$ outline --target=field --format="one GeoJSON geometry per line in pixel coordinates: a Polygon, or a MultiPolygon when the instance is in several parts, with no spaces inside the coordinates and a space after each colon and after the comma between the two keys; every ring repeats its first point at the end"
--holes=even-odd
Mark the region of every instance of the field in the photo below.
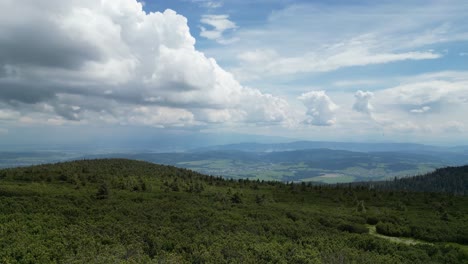
{"type": "Polygon", "coordinates": [[[340,169],[325,168],[316,164],[312,164],[302,161],[295,163],[281,163],[249,162],[236,160],[222,159],[208,159],[204,160],[200,160],[177,162],[170,163],[173,165],[186,168],[210,175],[219,175],[229,178],[244,178],[266,180],[305,182],[340,183],[359,181],[390,179],[397,177],[403,177],[422,174],[432,171],[442,165],[436,163],[418,164],[414,166],[409,163],[401,169],[395,169],[384,162],[380,163],[356,164],[349,163],[349,167],[345,167],[340,169]]]}

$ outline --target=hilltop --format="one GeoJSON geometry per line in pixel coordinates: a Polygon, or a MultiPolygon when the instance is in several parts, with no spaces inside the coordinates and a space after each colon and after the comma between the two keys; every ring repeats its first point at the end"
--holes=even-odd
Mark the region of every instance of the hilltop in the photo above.
{"type": "Polygon", "coordinates": [[[393,181],[362,183],[355,184],[357,185],[372,186],[372,188],[376,188],[382,190],[395,190],[406,191],[429,192],[442,192],[457,195],[468,195],[468,166],[462,166],[458,167],[449,167],[437,169],[435,171],[425,174],[406,178],[394,179],[393,181]]]}
{"type": "Polygon", "coordinates": [[[319,186],[308,184],[288,184],[255,180],[230,180],[205,175],[185,169],[126,159],[77,160],[76,161],[0,170],[0,259],[5,263],[242,263],[451,263],[467,263],[468,225],[468,197],[442,194],[371,190],[362,187],[319,186]],[[415,242],[407,243],[399,237],[411,237],[415,242]]]}

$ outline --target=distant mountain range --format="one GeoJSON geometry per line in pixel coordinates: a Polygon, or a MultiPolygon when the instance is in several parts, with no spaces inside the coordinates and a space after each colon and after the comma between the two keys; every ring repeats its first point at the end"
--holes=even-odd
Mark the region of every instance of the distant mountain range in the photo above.
{"type": "Polygon", "coordinates": [[[468,153],[468,146],[445,147],[411,143],[367,143],[345,142],[334,142],[312,141],[294,141],[296,142],[267,144],[261,143],[245,143],[222,145],[200,148],[191,151],[194,152],[220,150],[233,150],[253,152],[265,152],[286,151],[312,149],[321,149],[344,150],[360,152],[443,152],[464,153],[468,153]]]}
{"type": "Polygon", "coordinates": [[[191,152],[171,153],[148,153],[92,155],[86,156],[86,158],[124,158],[142,160],[155,163],[172,165],[186,168],[210,175],[219,175],[230,178],[246,178],[268,180],[291,181],[298,182],[303,181],[308,182],[312,181],[328,183],[334,183],[386,179],[396,177],[405,177],[429,172],[441,167],[468,164],[468,154],[461,152],[412,151],[362,152],[344,150],[322,149],[305,149],[286,151],[256,152],[252,151],[238,150],[226,146],[226,149],[210,150],[199,150],[191,152]]]}
{"type": "Polygon", "coordinates": [[[229,178],[245,178],[282,181],[336,183],[389,179],[395,177],[403,177],[430,172],[438,168],[449,166],[458,166],[468,164],[468,147],[464,146],[454,147],[446,147],[407,143],[365,143],[297,141],[286,143],[244,143],[198,148],[187,151],[172,152],[164,153],[148,151],[120,151],[116,153],[64,151],[20,152],[0,152],[0,167],[11,167],[79,159],[106,158],[124,158],[142,160],[162,164],[173,165],[190,169],[206,174],[223,176],[229,178]]]}

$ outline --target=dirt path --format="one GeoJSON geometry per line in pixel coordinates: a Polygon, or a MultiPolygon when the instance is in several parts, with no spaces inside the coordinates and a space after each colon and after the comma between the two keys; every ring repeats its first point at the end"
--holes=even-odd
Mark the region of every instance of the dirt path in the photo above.
{"type": "MultiPolygon", "coordinates": [[[[369,234],[380,238],[386,239],[393,242],[398,243],[402,243],[408,245],[415,245],[419,244],[434,245],[433,243],[428,242],[411,238],[403,237],[393,237],[380,234],[377,233],[375,225],[365,225],[367,226],[369,230],[369,234]]],[[[468,245],[464,245],[456,243],[450,242],[446,243],[442,242],[441,244],[443,244],[452,246],[457,247],[461,250],[468,254],[468,245]]]]}
{"type": "Polygon", "coordinates": [[[408,245],[424,244],[433,245],[432,243],[427,242],[411,238],[401,237],[393,237],[380,234],[378,234],[376,230],[376,226],[372,225],[367,225],[367,226],[369,229],[369,234],[377,237],[389,240],[396,243],[402,243],[408,245]]]}

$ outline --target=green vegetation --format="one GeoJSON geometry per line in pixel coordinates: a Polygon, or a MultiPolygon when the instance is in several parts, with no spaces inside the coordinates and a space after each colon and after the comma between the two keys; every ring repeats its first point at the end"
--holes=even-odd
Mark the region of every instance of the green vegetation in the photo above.
{"type": "MultiPolygon", "coordinates": [[[[373,235],[380,238],[386,239],[393,242],[398,243],[402,243],[407,245],[411,245],[424,244],[432,245],[434,244],[423,241],[411,238],[401,237],[389,236],[383,235],[377,232],[376,226],[371,225],[367,225],[367,227],[369,230],[369,234],[373,235]]],[[[455,243],[453,244],[458,246],[458,244],[455,243]]]]}
{"type": "Polygon", "coordinates": [[[468,263],[468,197],[445,194],[391,191],[379,191],[362,186],[321,186],[303,183],[291,184],[253,180],[229,180],[204,175],[188,170],[123,159],[88,160],[0,170],[0,263],[468,263]],[[388,236],[406,237],[425,243],[403,243],[404,239],[389,240],[388,236]]]}
{"type": "Polygon", "coordinates": [[[433,172],[418,176],[408,178],[396,179],[392,181],[374,183],[370,183],[377,188],[387,190],[404,190],[411,191],[434,192],[441,192],[450,193],[456,195],[468,195],[468,166],[462,166],[458,167],[450,167],[438,169],[433,172]]]}
{"type": "Polygon", "coordinates": [[[329,184],[338,183],[342,183],[353,182],[355,178],[356,177],[350,176],[345,176],[347,175],[328,173],[330,174],[324,174],[320,176],[319,176],[301,180],[308,182],[306,181],[320,182],[329,184]]]}

